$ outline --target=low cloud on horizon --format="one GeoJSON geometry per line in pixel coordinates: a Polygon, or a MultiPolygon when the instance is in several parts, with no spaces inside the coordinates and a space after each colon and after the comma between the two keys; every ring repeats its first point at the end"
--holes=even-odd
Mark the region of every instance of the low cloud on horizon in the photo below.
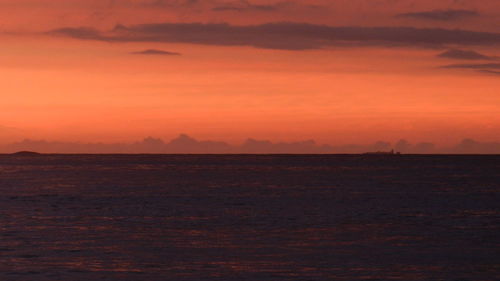
{"type": "Polygon", "coordinates": [[[27,140],[0,146],[0,153],[13,153],[19,151],[34,151],[43,153],[131,153],[186,154],[303,154],[356,154],[368,152],[387,151],[394,150],[406,154],[500,154],[500,142],[481,142],[470,139],[465,139],[452,147],[439,147],[433,143],[425,142],[413,144],[405,140],[401,140],[395,143],[381,141],[366,145],[340,145],[336,146],[317,143],[313,140],[294,142],[281,142],[277,143],[266,140],[258,140],[250,138],[240,145],[231,145],[222,141],[200,141],[182,133],[176,138],[167,142],[161,139],[149,137],[139,142],[127,144],[123,143],[106,144],[100,143],[80,143],[37,140],[27,140]]]}

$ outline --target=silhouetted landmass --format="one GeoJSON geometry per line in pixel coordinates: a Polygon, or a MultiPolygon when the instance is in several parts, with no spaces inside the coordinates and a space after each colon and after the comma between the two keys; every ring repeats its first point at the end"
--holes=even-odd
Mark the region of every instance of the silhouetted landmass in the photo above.
{"type": "Polygon", "coordinates": [[[42,140],[25,140],[0,147],[0,152],[7,153],[19,152],[26,153],[33,151],[44,153],[64,153],[71,154],[75,153],[94,154],[108,153],[127,154],[145,153],[150,154],[360,154],[370,152],[387,152],[392,150],[405,154],[500,154],[500,142],[481,142],[470,139],[465,139],[453,147],[439,147],[429,142],[421,142],[413,144],[403,139],[393,144],[385,141],[378,141],[372,144],[362,145],[357,144],[337,145],[318,144],[313,140],[294,142],[280,142],[276,143],[268,140],[258,140],[250,138],[239,145],[233,145],[220,141],[201,141],[182,133],[177,137],[167,142],[158,138],[148,137],[139,142],[131,143],[89,143],[53,142],[42,140]]]}
{"type": "Polygon", "coordinates": [[[41,155],[40,153],[31,151],[18,151],[20,152],[16,152],[11,155],[20,156],[37,156],[41,155]]]}
{"type": "Polygon", "coordinates": [[[389,151],[384,151],[368,152],[363,154],[363,155],[368,156],[394,156],[401,155],[401,153],[393,150],[389,151]]]}

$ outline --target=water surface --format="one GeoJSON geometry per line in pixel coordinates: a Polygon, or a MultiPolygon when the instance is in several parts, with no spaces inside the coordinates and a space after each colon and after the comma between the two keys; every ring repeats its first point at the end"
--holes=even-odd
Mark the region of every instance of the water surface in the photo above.
{"type": "Polygon", "coordinates": [[[0,280],[239,280],[463,280],[500,281],[500,213],[499,209],[500,173],[500,156],[265,156],[83,155],[4,156],[0,157],[0,280]]]}

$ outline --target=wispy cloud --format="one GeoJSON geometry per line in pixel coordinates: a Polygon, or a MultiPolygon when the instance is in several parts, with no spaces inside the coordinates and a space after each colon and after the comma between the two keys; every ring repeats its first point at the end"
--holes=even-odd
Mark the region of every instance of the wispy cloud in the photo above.
{"type": "Polygon", "coordinates": [[[499,69],[500,71],[500,63],[490,63],[486,64],[454,64],[443,66],[443,68],[456,69],[499,69]]]}
{"type": "Polygon", "coordinates": [[[144,7],[159,8],[167,8],[186,7],[191,7],[195,5],[199,4],[202,2],[199,0],[152,0],[150,1],[140,2],[136,3],[136,5],[144,7]]]}
{"type": "Polygon", "coordinates": [[[496,75],[500,74],[500,63],[487,63],[485,64],[454,64],[442,66],[441,68],[448,69],[465,69],[476,70],[481,73],[488,74],[494,74],[496,75]]]}
{"type": "Polygon", "coordinates": [[[100,31],[94,28],[88,27],[78,27],[74,28],[70,27],[64,27],[66,28],[62,28],[52,31],[48,32],[48,34],[54,34],[65,35],[71,37],[80,39],[97,40],[102,40],[106,39],[102,35],[100,31]]]}
{"type": "Polygon", "coordinates": [[[214,11],[222,12],[227,11],[248,12],[255,11],[270,12],[274,11],[279,10],[289,5],[289,2],[282,2],[270,4],[253,4],[246,0],[242,0],[234,3],[228,3],[216,6],[211,9],[214,11]]]}
{"type": "Polygon", "coordinates": [[[485,55],[484,55],[475,51],[468,50],[454,49],[450,49],[438,55],[438,57],[443,58],[455,59],[466,60],[494,60],[497,58],[485,55]]]}
{"type": "Polygon", "coordinates": [[[469,10],[458,10],[451,9],[447,10],[437,10],[417,12],[413,12],[398,14],[397,17],[404,18],[410,18],[423,20],[444,21],[451,21],[458,20],[466,18],[475,17],[481,15],[477,11],[469,10]]]}
{"type": "Polygon", "coordinates": [[[487,74],[500,75],[500,71],[488,70],[482,69],[484,70],[479,70],[479,72],[487,74]]]}
{"type": "Polygon", "coordinates": [[[153,49],[150,49],[142,51],[134,52],[133,52],[130,54],[139,55],[151,55],[168,56],[180,56],[181,54],[176,52],[172,52],[160,50],[153,49]]]}
{"type": "Polygon", "coordinates": [[[127,26],[119,25],[109,32],[100,32],[91,28],[63,28],[51,31],[50,34],[82,39],[88,39],[115,42],[162,42],[230,46],[251,46],[259,48],[295,50],[318,49],[331,46],[348,44],[355,45],[404,46],[435,46],[458,45],[500,45],[500,33],[483,32],[453,29],[398,27],[339,27],[301,23],[285,23],[275,23],[241,26],[226,24],[180,23],[155,23],[127,26]]]}

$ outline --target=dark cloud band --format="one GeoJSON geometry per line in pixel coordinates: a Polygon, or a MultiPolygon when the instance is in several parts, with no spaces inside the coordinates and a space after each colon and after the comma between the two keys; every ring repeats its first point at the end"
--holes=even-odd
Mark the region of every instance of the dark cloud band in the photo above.
{"type": "Polygon", "coordinates": [[[500,64],[498,63],[489,63],[487,64],[455,64],[443,66],[443,68],[456,69],[493,69],[500,70],[500,64]]]}
{"type": "Polygon", "coordinates": [[[489,56],[473,51],[469,50],[451,49],[450,49],[438,55],[438,57],[443,58],[453,59],[468,60],[496,60],[496,58],[494,57],[489,56]]]}
{"type": "Polygon", "coordinates": [[[458,45],[495,45],[500,44],[500,33],[480,32],[476,31],[430,28],[396,27],[335,27],[331,26],[297,23],[272,23],[259,25],[239,26],[224,24],[183,23],[155,23],[129,26],[119,25],[109,32],[102,32],[89,28],[64,28],[51,31],[50,33],[81,39],[87,39],[115,42],[161,42],[232,46],[251,46],[259,48],[294,50],[318,49],[326,47],[347,44],[352,45],[409,46],[435,46],[458,45]]]}
{"type": "Polygon", "coordinates": [[[487,63],[483,64],[454,64],[442,66],[441,68],[448,69],[465,69],[474,70],[480,73],[487,74],[489,74],[500,75],[500,63],[487,63]]]}
{"type": "Polygon", "coordinates": [[[448,10],[438,10],[418,12],[405,13],[397,15],[397,17],[404,18],[410,18],[423,20],[446,21],[450,21],[459,20],[465,18],[473,17],[481,15],[477,12],[472,10],[455,10],[452,9],[448,10]]]}
{"type": "Polygon", "coordinates": [[[485,74],[500,75],[500,71],[490,70],[486,70],[482,69],[484,70],[480,70],[478,71],[485,74]]]}

